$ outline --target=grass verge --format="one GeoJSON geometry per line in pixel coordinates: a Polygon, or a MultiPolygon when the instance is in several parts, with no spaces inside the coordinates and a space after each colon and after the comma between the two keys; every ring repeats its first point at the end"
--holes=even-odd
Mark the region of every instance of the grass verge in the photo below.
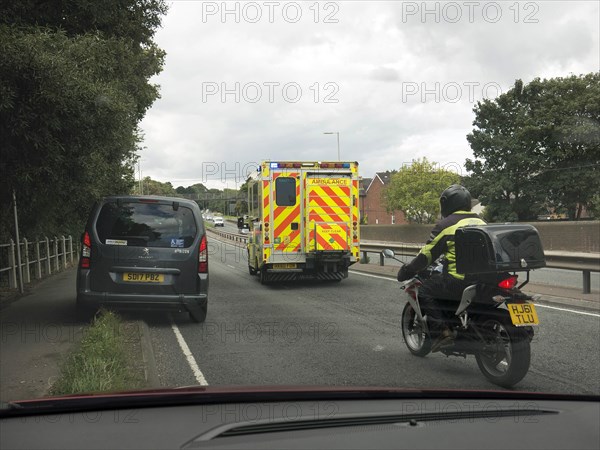
{"type": "Polygon", "coordinates": [[[61,374],[50,390],[50,395],[66,395],[70,394],[128,390],[145,388],[145,379],[133,362],[131,347],[134,329],[123,321],[118,315],[113,312],[102,309],[96,316],[76,349],[68,355],[61,365],[61,374]]]}

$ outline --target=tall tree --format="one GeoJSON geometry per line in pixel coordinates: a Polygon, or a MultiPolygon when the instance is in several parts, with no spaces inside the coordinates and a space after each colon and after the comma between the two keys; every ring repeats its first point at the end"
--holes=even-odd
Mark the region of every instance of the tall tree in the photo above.
{"type": "Polygon", "coordinates": [[[154,180],[149,177],[144,177],[142,182],[143,190],[143,194],[146,195],[171,196],[176,197],[177,193],[170,182],[162,182],[154,180]]]}
{"type": "Polygon", "coordinates": [[[487,217],[492,220],[528,220],[549,209],[555,212],[565,212],[572,218],[579,218],[582,207],[590,207],[595,193],[600,192],[600,73],[541,80],[537,78],[526,85],[518,79],[513,88],[495,99],[478,102],[474,109],[475,117],[473,124],[475,128],[467,137],[475,159],[467,159],[465,165],[471,174],[466,181],[467,185],[486,206],[487,217]]]}
{"type": "Polygon", "coordinates": [[[138,125],[147,110],[158,96],[158,87],[148,80],[161,71],[165,54],[151,40],[166,9],[162,0],[110,0],[106,2],[94,2],[85,0],[41,1],[28,0],[20,2],[3,2],[0,6],[0,143],[0,170],[2,174],[0,196],[0,234],[5,238],[11,228],[9,219],[12,191],[16,191],[19,201],[20,223],[24,234],[31,236],[41,233],[78,232],[93,200],[108,194],[128,193],[133,183],[133,168],[140,139],[138,125]]]}
{"type": "Polygon", "coordinates": [[[460,182],[460,175],[442,168],[436,163],[423,158],[419,160],[413,160],[411,164],[403,167],[391,176],[390,182],[382,194],[384,203],[388,212],[399,210],[403,211],[406,217],[410,222],[421,223],[433,223],[439,217],[440,211],[439,199],[441,192],[449,186],[460,182]]]}

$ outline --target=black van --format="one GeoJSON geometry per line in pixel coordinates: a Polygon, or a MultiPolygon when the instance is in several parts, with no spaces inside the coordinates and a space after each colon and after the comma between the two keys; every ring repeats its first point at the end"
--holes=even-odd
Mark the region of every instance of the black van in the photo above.
{"type": "Polygon", "coordinates": [[[147,196],[114,196],[104,198],[95,205],[88,220],[82,241],[82,250],[77,277],[77,306],[85,309],[96,308],[103,305],[110,307],[144,309],[159,309],[189,312],[191,319],[196,322],[202,322],[206,319],[208,298],[208,250],[205,230],[200,210],[196,202],[178,198],[147,196]]]}

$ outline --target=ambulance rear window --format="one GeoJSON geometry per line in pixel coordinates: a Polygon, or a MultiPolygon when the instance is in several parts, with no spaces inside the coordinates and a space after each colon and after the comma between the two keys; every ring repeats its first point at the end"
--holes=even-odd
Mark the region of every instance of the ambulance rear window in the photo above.
{"type": "Polygon", "coordinates": [[[276,179],[275,191],[276,197],[276,204],[279,206],[294,206],[296,203],[296,179],[291,177],[280,177],[276,179]]]}

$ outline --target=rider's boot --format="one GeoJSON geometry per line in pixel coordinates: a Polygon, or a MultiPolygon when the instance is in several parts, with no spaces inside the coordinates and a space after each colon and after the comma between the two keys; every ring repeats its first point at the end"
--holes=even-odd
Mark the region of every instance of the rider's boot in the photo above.
{"type": "Polygon", "coordinates": [[[448,348],[454,344],[454,334],[448,326],[444,326],[438,337],[432,345],[431,352],[434,353],[439,351],[444,348],[448,348]]]}

